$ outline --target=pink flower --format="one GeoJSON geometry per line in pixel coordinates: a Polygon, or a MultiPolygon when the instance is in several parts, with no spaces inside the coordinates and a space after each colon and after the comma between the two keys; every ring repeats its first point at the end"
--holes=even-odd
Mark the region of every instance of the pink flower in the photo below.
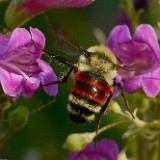
{"type": "Polygon", "coordinates": [[[31,18],[36,15],[48,9],[55,8],[61,8],[78,7],[82,7],[88,5],[94,1],[95,0],[21,0],[19,1],[10,1],[10,2],[5,12],[5,17],[4,17],[6,25],[8,28],[13,29],[24,24],[25,23],[31,18]]]}
{"type": "Polygon", "coordinates": [[[46,1],[42,0],[24,0],[24,2],[20,5],[19,9],[21,10],[22,9],[26,9],[28,12],[28,16],[30,16],[41,12],[51,8],[59,8],[76,7],[82,7],[88,5],[94,1],[95,0],[44,0],[46,1]]]}
{"type": "MultiPolygon", "coordinates": [[[[32,40],[33,39],[35,43],[41,47],[42,48],[44,48],[45,42],[45,38],[42,32],[37,29],[30,28],[30,32],[23,28],[16,28],[11,35],[0,35],[0,80],[3,90],[8,96],[17,97],[21,94],[26,98],[30,98],[34,93],[40,86],[40,83],[45,84],[58,80],[55,74],[52,69],[47,63],[40,59],[41,57],[41,53],[35,46],[35,45],[32,40]]],[[[50,85],[44,87],[45,92],[51,96],[55,96],[57,93],[57,85],[50,85]]]]}
{"type": "Polygon", "coordinates": [[[96,143],[92,142],[88,145],[87,145],[85,149],[79,152],[71,152],[69,158],[69,160],[117,160],[118,158],[118,147],[116,143],[112,140],[106,139],[105,139],[101,140],[102,141],[96,143]]]}
{"type": "Polygon", "coordinates": [[[130,93],[136,92],[138,88],[142,87],[146,95],[154,97],[155,96],[159,93],[160,89],[160,50],[157,39],[156,34],[154,30],[150,25],[146,24],[141,24],[143,25],[138,26],[132,38],[131,36],[128,27],[125,25],[120,25],[114,28],[110,34],[108,38],[107,46],[111,49],[116,56],[119,61],[119,64],[124,66],[120,67],[119,67],[118,71],[119,75],[122,79],[123,86],[126,91],[130,93]]]}

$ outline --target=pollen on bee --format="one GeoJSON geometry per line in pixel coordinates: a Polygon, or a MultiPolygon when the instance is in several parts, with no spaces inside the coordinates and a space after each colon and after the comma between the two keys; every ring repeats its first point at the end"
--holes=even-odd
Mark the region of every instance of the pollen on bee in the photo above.
{"type": "Polygon", "coordinates": [[[82,55],[79,57],[78,68],[80,71],[86,71],[90,70],[90,65],[86,62],[88,61],[85,56],[82,55]]]}
{"type": "Polygon", "coordinates": [[[81,71],[89,71],[90,70],[90,66],[86,64],[79,64],[78,69],[81,71]]]}

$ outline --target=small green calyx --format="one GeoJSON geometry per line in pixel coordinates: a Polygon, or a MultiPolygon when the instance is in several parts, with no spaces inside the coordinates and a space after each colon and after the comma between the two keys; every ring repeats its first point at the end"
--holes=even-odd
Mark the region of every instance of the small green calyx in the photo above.
{"type": "Polygon", "coordinates": [[[15,129],[18,130],[16,129],[20,129],[24,127],[28,121],[29,115],[29,111],[27,107],[19,106],[21,107],[16,108],[15,110],[10,113],[9,119],[11,120],[10,122],[10,126],[15,129]]]}

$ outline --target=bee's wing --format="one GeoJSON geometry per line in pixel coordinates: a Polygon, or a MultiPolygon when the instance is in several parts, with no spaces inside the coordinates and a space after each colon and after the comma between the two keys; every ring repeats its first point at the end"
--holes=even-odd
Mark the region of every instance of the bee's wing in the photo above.
{"type": "Polygon", "coordinates": [[[90,52],[89,52],[83,48],[79,46],[75,43],[64,33],[58,29],[57,28],[53,28],[52,31],[53,34],[56,39],[55,43],[55,47],[59,50],[64,52],[70,55],[83,55],[87,57],[91,56],[90,55],[90,52]]]}
{"type": "Polygon", "coordinates": [[[53,38],[54,36],[56,40],[55,41],[55,47],[60,51],[62,51],[70,55],[75,55],[73,56],[80,55],[84,55],[86,57],[90,57],[90,52],[89,52],[83,48],[79,46],[75,43],[63,32],[58,28],[56,27],[52,24],[51,23],[48,19],[49,18],[45,17],[49,28],[53,36],[53,38]]]}

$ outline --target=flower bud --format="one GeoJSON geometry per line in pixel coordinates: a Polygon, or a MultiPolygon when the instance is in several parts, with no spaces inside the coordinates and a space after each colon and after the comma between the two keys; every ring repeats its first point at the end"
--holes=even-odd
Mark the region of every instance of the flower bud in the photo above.
{"type": "Polygon", "coordinates": [[[157,25],[160,30],[160,22],[157,22],[157,25]]]}
{"type": "Polygon", "coordinates": [[[118,156],[118,160],[128,160],[127,155],[126,157],[126,153],[123,149],[119,154],[118,156]]]}
{"type": "Polygon", "coordinates": [[[121,109],[120,105],[115,101],[112,100],[110,103],[109,111],[110,111],[117,114],[123,115],[124,114],[121,109]]]}
{"type": "Polygon", "coordinates": [[[11,121],[10,122],[10,126],[14,128],[15,129],[19,129],[25,126],[28,120],[29,115],[29,111],[27,107],[21,106],[17,108],[11,112],[9,117],[11,121]]]}
{"type": "Polygon", "coordinates": [[[21,4],[22,0],[12,0],[14,1],[10,1],[10,3],[7,9],[6,8],[5,16],[5,20],[7,27],[12,29],[17,27],[20,26],[26,22],[27,18],[27,11],[25,10],[18,10],[19,5],[21,4]]]}
{"type": "Polygon", "coordinates": [[[66,149],[72,151],[79,151],[83,149],[95,138],[96,134],[95,132],[90,132],[92,133],[86,132],[88,133],[82,133],[78,134],[80,133],[75,133],[68,136],[66,140],[64,145],[62,146],[66,149]]]}

